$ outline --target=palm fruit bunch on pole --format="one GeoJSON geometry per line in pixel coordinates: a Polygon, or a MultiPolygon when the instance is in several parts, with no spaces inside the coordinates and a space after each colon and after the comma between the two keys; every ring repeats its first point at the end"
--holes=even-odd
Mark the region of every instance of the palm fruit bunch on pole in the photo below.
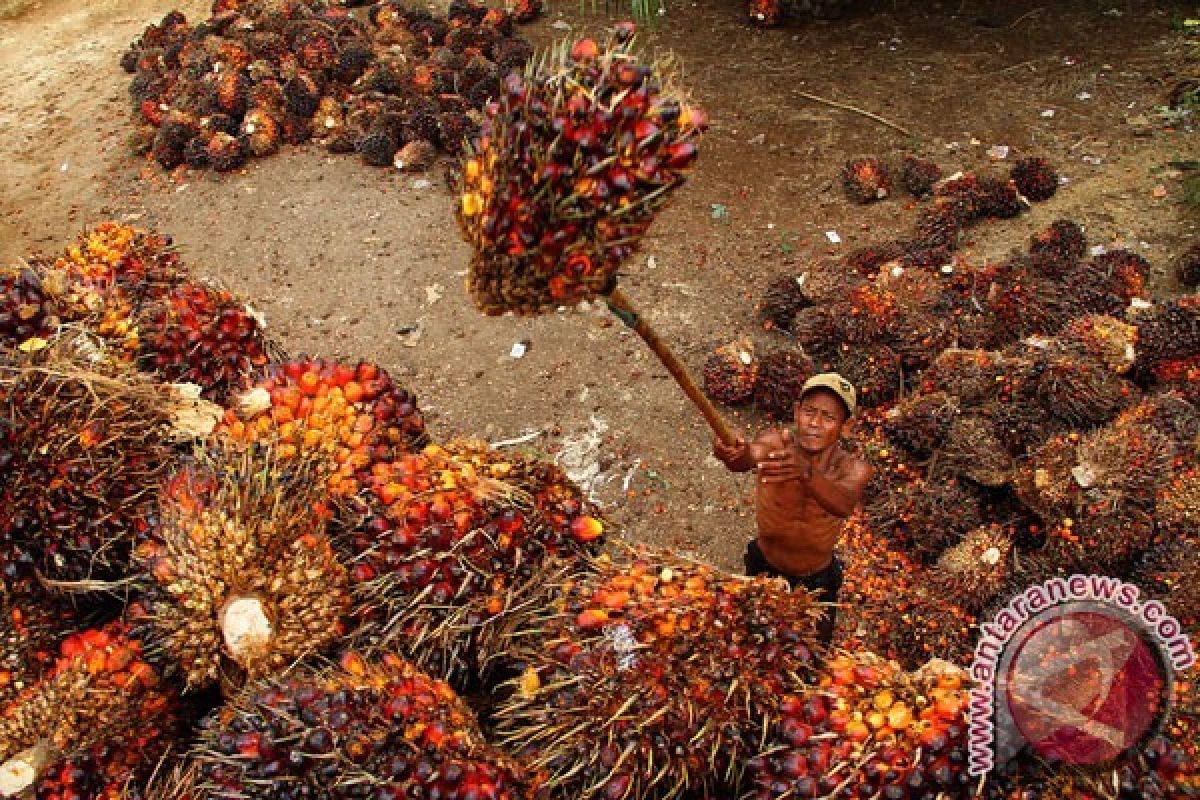
{"type": "Polygon", "coordinates": [[[199,790],[204,798],[223,799],[287,800],[299,797],[386,800],[406,798],[452,798],[484,800],[521,800],[537,797],[537,784],[519,765],[486,742],[470,709],[448,684],[432,678],[396,656],[387,655],[369,660],[353,652],[343,655],[337,665],[322,669],[303,667],[282,676],[255,683],[203,721],[199,744],[193,752],[199,790]]]}
{"type": "Polygon", "coordinates": [[[253,387],[237,396],[218,427],[217,434],[241,442],[270,441],[278,443],[276,455],[281,461],[298,457],[320,456],[330,462],[328,486],[335,499],[353,497],[371,482],[372,467],[418,450],[427,442],[425,423],[413,394],[393,382],[387,371],[367,361],[354,364],[302,357],[268,366],[253,387]]]}
{"type": "Polygon", "coordinates": [[[140,580],[129,614],[150,655],[171,672],[177,669],[187,690],[202,689],[222,681],[235,685],[284,669],[306,655],[333,646],[345,632],[344,620],[350,605],[347,570],[338,561],[326,531],[329,509],[325,482],[314,462],[301,460],[280,461],[268,445],[252,445],[240,450],[228,446],[203,453],[169,478],[161,495],[156,524],[135,552],[140,580]]]}
{"type": "Polygon", "coordinates": [[[374,466],[366,498],[367,508],[360,522],[339,541],[347,558],[361,614],[379,629],[379,643],[402,650],[419,666],[455,681],[487,676],[507,645],[506,634],[516,613],[537,602],[536,591],[559,559],[570,560],[589,552],[603,534],[604,525],[592,507],[556,466],[496,450],[481,442],[455,441],[374,466]]]}
{"type": "Polygon", "coordinates": [[[39,578],[77,583],[118,579],[128,574],[131,542],[147,528],[157,485],[168,469],[177,404],[172,390],[117,367],[95,364],[62,354],[54,344],[24,360],[0,356],[0,558],[6,592],[21,594],[39,590],[39,578]]]}
{"type": "Polygon", "coordinates": [[[457,217],[464,236],[474,250],[468,290],[484,314],[536,314],[611,293],[618,267],[638,248],[644,234],[673,191],[681,186],[697,155],[696,139],[707,125],[704,113],[689,105],[677,87],[670,63],[640,63],[632,52],[633,26],[624,22],[602,46],[590,38],[561,44],[529,66],[524,75],[509,73],[495,102],[486,107],[483,131],[464,156],[457,217]]]}
{"type": "Polygon", "coordinates": [[[145,659],[139,642],[129,637],[124,625],[116,623],[67,636],[60,645],[55,663],[6,704],[0,715],[0,794],[7,797],[29,792],[41,797],[117,797],[125,785],[137,785],[146,780],[175,735],[177,720],[175,695],[145,659]],[[74,788],[84,781],[91,786],[74,788]]]}
{"type": "Polygon", "coordinates": [[[594,560],[590,570],[546,587],[554,601],[521,626],[511,655],[524,671],[509,684],[513,692],[494,711],[499,738],[535,769],[546,772],[547,787],[557,796],[587,798],[677,797],[697,793],[716,797],[734,791],[747,758],[754,754],[777,712],[780,697],[799,689],[812,672],[816,606],[803,591],[791,592],[782,580],[725,576],[713,568],[643,550],[594,560]]]}
{"type": "Polygon", "coordinates": [[[913,673],[904,673],[897,664],[868,653],[836,655],[823,666],[812,691],[784,695],[769,729],[764,750],[749,762],[748,776],[753,787],[748,798],[850,798],[873,797],[907,800],[921,798],[968,798],[976,795],[978,779],[967,774],[967,715],[968,697],[965,673],[945,662],[931,662],[913,673]]]}

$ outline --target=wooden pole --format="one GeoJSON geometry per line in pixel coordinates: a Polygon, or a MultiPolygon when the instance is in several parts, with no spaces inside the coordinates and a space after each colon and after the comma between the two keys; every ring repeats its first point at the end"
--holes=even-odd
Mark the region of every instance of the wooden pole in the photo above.
{"type": "Polygon", "coordinates": [[[737,436],[719,412],[696,384],[688,370],[645,319],[638,314],[622,291],[618,286],[606,296],[610,310],[639,335],[659,359],[687,396],[698,409],[719,439],[727,445],[736,444],[737,436]]]}

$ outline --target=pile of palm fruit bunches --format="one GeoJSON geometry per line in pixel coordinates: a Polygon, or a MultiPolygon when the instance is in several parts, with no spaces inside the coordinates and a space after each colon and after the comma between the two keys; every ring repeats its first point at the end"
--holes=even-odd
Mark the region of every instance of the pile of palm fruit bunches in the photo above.
{"type": "Polygon", "coordinates": [[[366,164],[416,170],[427,168],[440,150],[455,154],[476,130],[479,110],[498,90],[505,73],[522,66],[532,54],[530,43],[514,34],[514,24],[532,19],[540,10],[540,0],[519,0],[513,10],[491,9],[470,0],[453,0],[444,16],[389,0],[359,10],[320,0],[215,0],[210,18],[193,25],[177,10],[147,28],[122,56],[121,65],[134,76],[129,88],[137,129],[132,141],[135,151],[149,154],[167,170],[183,165],[226,171],[236,169],[252,158],[272,155],[283,145],[314,141],[334,153],[358,153],[366,164]]]}
{"type": "MultiPolygon", "coordinates": [[[[1153,297],[1145,286],[1152,267],[1134,251],[1090,248],[1081,225],[1064,218],[1030,234],[1027,247],[998,263],[970,264],[956,253],[963,228],[983,219],[1014,219],[1027,200],[1048,200],[1059,181],[1044,159],[1021,159],[1006,179],[971,173],[941,180],[937,166],[906,155],[898,171],[905,189],[930,201],[919,208],[912,238],[872,245],[772,281],[758,306],[767,335],[787,341],[759,356],[752,336],[744,335],[717,347],[704,364],[705,389],[716,400],[787,420],[800,387],[813,372],[837,369],[858,385],[864,408],[851,442],[877,469],[864,510],[844,537],[849,565],[843,596],[849,612],[841,622],[846,638],[912,668],[934,655],[964,665],[971,661],[979,623],[988,621],[1019,591],[1054,576],[1094,572],[1129,580],[1164,603],[1195,640],[1200,625],[1200,294],[1153,297]]],[[[1200,703],[1190,682],[1179,684],[1175,720],[1155,746],[1167,747],[1167,763],[1195,765],[1200,734],[1200,703]]],[[[1195,778],[1139,784],[1135,764],[1075,786],[1088,795],[1169,796],[1171,785],[1196,787],[1195,778]]],[[[850,198],[865,203],[888,196],[892,170],[877,158],[848,163],[843,175],[850,198]]],[[[1194,247],[1178,263],[1178,283],[1186,288],[1194,247]]],[[[1055,783],[1055,796],[1075,796],[1055,783]]]]}

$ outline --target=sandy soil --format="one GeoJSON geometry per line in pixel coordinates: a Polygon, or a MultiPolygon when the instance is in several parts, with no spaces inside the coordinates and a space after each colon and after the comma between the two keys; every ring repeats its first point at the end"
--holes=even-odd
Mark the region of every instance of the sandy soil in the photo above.
{"type": "MultiPolygon", "coordinates": [[[[679,546],[733,568],[753,524],[749,479],[728,475],[709,455],[709,435],[701,420],[644,347],[600,309],[530,320],[481,318],[462,289],[467,255],[451,216],[452,201],[440,167],[417,177],[372,168],[314,147],[291,149],[228,176],[184,171],[170,176],[129,153],[128,78],[116,64],[121,50],[147,25],[175,6],[200,19],[207,3],[140,0],[40,0],[0,27],[0,259],[13,259],[32,248],[54,250],[87,224],[113,217],[173,234],[193,269],[247,296],[268,317],[272,333],[292,352],[376,360],[419,394],[436,436],[474,435],[496,441],[536,433],[524,446],[576,467],[627,537],[679,546]],[[518,341],[529,343],[524,358],[509,357],[518,341]]],[[[962,256],[971,261],[1000,256],[1057,216],[1083,222],[1092,243],[1136,247],[1156,266],[1156,290],[1171,291],[1167,271],[1198,230],[1179,203],[1180,181],[1168,162],[1200,153],[1194,134],[1162,125],[1153,112],[1185,70],[1181,44],[1169,23],[1190,10],[1187,3],[1055,2],[868,3],[836,24],[799,21],[765,33],[743,25],[740,6],[728,0],[668,0],[670,13],[642,43],[678,54],[696,99],[710,110],[714,124],[693,182],[657,224],[655,238],[622,280],[629,294],[696,370],[711,346],[748,332],[767,346],[783,345],[780,335],[762,331],[753,306],[766,283],[812,259],[906,232],[913,220],[912,204],[898,197],[864,209],[847,203],[834,178],[847,157],[908,149],[934,157],[948,172],[989,166],[988,148],[1007,144],[1011,154],[1045,154],[1070,181],[1055,198],[1017,220],[975,228],[962,256]],[[803,92],[872,111],[908,132],[805,98],[803,92]]],[[[564,2],[524,32],[541,45],[570,30],[597,30],[612,20],[564,2]]],[[[736,421],[750,430],[765,422],[749,412],[736,421]]]]}

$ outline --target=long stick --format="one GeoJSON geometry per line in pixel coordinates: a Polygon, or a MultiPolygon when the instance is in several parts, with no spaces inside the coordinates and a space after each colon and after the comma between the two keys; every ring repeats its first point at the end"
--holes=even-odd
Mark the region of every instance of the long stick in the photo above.
{"type": "Polygon", "coordinates": [[[719,439],[727,445],[733,445],[737,440],[737,436],[730,428],[722,416],[698,387],[687,369],[644,318],[638,314],[620,288],[614,288],[607,296],[610,310],[641,337],[663,364],[687,396],[699,410],[719,439]]]}

